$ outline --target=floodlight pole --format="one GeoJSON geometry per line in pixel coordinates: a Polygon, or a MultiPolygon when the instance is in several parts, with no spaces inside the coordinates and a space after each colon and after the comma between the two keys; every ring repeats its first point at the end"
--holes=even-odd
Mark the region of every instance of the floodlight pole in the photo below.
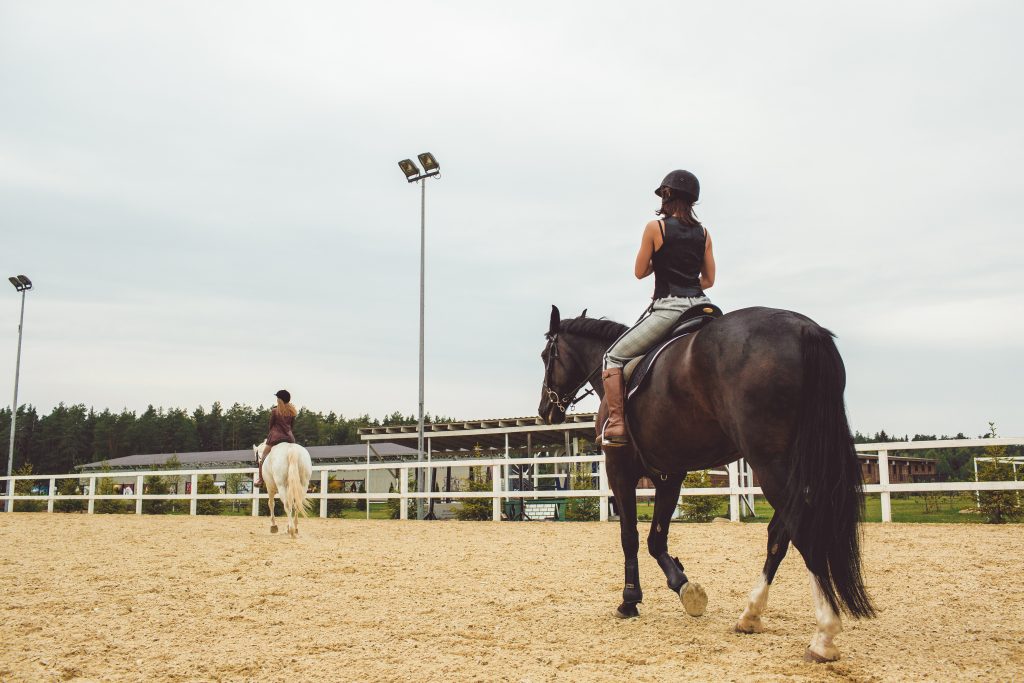
{"type": "MultiPolygon", "coordinates": [[[[12,475],[15,438],[16,415],[17,411],[19,377],[20,375],[20,358],[21,354],[25,299],[27,288],[21,288],[22,297],[21,308],[18,331],[18,340],[16,370],[12,408],[9,448],[9,454],[7,466],[7,478],[12,475]]],[[[13,483],[9,478],[8,483],[8,487],[12,487],[13,483]]]]}
{"type": "MultiPolygon", "coordinates": [[[[425,191],[427,178],[423,177],[419,181],[421,185],[421,244],[420,277],[419,324],[419,383],[418,406],[417,459],[421,463],[424,459],[424,367],[425,321],[425,191]]],[[[417,519],[424,519],[424,498],[417,498],[417,519]]],[[[429,476],[424,476],[423,480],[429,488],[429,476]]],[[[422,487],[417,486],[420,493],[422,487]]]]}

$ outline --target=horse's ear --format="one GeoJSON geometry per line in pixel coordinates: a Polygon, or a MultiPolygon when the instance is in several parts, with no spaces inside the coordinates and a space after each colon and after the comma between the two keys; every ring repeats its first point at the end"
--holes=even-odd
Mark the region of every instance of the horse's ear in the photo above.
{"type": "Polygon", "coordinates": [[[552,305],[551,315],[549,329],[549,334],[553,335],[558,333],[560,324],[560,312],[556,305],[552,305]]]}
{"type": "Polygon", "coordinates": [[[580,317],[585,319],[587,312],[588,309],[585,308],[581,314],[580,317]]]}

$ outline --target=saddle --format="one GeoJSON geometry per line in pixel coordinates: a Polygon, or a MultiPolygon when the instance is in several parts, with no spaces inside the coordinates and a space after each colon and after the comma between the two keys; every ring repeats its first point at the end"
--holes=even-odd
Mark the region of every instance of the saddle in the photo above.
{"type": "Polygon", "coordinates": [[[712,304],[700,304],[685,311],[665,339],[645,355],[635,359],[626,365],[623,370],[623,378],[627,400],[641,388],[654,363],[663,351],[680,339],[702,328],[714,319],[723,315],[720,308],[712,304]]]}
{"type": "MultiPolygon", "coordinates": [[[[623,368],[623,381],[625,389],[624,406],[643,387],[645,380],[649,375],[654,364],[663,351],[681,339],[701,329],[714,319],[723,316],[721,309],[713,304],[707,303],[692,307],[683,313],[664,341],[660,342],[646,354],[631,361],[623,368]]],[[[606,419],[606,402],[602,400],[597,417],[597,436],[600,437],[600,430],[606,419]]]]}

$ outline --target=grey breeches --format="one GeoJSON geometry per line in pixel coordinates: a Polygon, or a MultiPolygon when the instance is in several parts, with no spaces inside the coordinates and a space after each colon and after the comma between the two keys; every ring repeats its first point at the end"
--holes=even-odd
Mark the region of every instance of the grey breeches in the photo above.
{"type": "Polygon", "coordinates": [[[604,357],[604,369],[615,367],[622,367],[632,360],[645,354],[668,334],[684,312],[691,307],[705,303],[710,303],[710,299],[704,295],[699,297],[665,297],[654,302],[652,313],[624,333],[607,351],[604,357]]]}

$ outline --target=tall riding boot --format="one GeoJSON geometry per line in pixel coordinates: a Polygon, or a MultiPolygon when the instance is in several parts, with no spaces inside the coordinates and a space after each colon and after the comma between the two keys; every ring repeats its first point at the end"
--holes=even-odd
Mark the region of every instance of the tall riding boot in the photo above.
{"type": "Polygon", "coordinates": [[[622,369],[617,367],[612,367],[603,371],[602,376],[607,412],[607,416],[603,430],[602,441],[607,444],[620,445],[627,444],[628,440],[624,418],[624,391],[622,369]]]}

